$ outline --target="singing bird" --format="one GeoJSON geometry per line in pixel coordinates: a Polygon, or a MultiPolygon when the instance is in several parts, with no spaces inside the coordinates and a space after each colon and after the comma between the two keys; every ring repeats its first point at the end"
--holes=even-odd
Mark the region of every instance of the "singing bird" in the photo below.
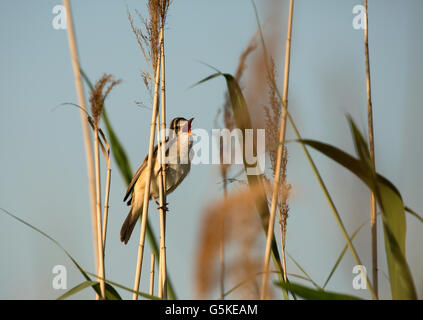
{"type": "MultiPolygon", "coordinates": [[[[165,163],[166,171],[166,193],[169,194],[175,190],[185,178],[188,174],[191,166],[189,157],[189,153],[192,147],[191,124],[194,118],[188,120],[181,117],[177,117],[172,120],[169,127],[170,133],[166,140],[165,146],[166,150],[166,159],[165,163]]],[[[143,210],[144,192],[146,186],[148,154],[133,177],[125,195],[124,199],[131,208],[122,226],[120,234],[120,240],[126,244],[129,240],[136,224],[143,210]],[[132,197],[127,201],[130,196],[132,197]]],[[[158,144],[153,149],[153,168],[151,178],[149,199],[155,200],[156,204],[159,196],[159,182],[161,167],[158,157],[158,144]]]]}

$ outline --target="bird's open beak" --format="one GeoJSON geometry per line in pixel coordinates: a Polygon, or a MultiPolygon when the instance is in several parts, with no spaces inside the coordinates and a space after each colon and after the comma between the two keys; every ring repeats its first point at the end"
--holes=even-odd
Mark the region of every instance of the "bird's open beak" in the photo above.
{"type": "Polygon", "coordinates": [[[190,118],[192,119],[188,120],[188,125],[187,123],[188,129],[188,133],[191,134],[191,124],[194,119],[195,118],[190,118]]]}

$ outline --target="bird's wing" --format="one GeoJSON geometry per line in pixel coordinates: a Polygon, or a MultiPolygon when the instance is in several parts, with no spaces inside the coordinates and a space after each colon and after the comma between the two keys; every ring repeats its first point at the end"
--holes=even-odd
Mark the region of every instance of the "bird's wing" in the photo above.
{"type": "MultiPolygon", "coordinates": [[[[123,201],[126,201],[128,197],[129,197],[133,190],[135,185],[142,173],[146,168],[147,167],[148,155],[147,155],[142,163],[134,175],[129,185],[124,198],[123,201]]],[[[157,152],[158,149],[158,147],[157,145],[154,147],[153,154],[153,162],[156,158],[157,152]]]]}
{"type": "MultiPolygon", "coordinates": [[[[147,155],[142,163],[134,175],[129,185],[124,198],[123,201],[125,202],[131,194],[133,190],[136,183],[144,170],[147,167],[148,155],[147,155]]],[[[153,162],[156,159],[158,150],[158,145],[155,145],[153,152],[153,162]]],[[[154,169],[152,170],[156,171],[156,165],[157,164],[153,163],[154,169]]],[[[168,142],[169,138],[167,136],[165,142],[168,142]]],[[[130,205],[131,199],[128,201],[128,205],[130,205]]]]}
{"type": "Polygon", "coordinates": [[[131,194],[138,179],[145,168],[146,168],[147,164],[148,154],[134,175],[129,185],[124,198],[123,201],[126,201],[127,199],[131,194]]]}

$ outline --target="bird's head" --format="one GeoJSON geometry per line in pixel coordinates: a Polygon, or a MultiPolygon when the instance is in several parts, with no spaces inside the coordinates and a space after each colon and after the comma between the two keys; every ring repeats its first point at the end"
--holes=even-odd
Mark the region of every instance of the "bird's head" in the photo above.
{"type": "Polygon", "coordinates": [[[178,117],[176,118],[175,118],[171,121],[169,129],[172,130],[175,135],[186,132],[186,133],[191,134],[191,124],[194,119],[195,118],[192,118],[188,120],[182,117],[178,117]]]}

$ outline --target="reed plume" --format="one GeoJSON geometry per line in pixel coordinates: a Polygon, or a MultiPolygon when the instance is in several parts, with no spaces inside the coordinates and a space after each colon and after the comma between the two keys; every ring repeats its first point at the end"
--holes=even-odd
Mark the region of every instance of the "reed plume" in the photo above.
{"type": "Polygon", "coordinates": [[[141,27],[136,27],[133,17],[128,8],[127,9],[127,14],[131,29],[137,40],[139,47],[148,66],[148,69],[141,71],[141,76],[144,84],[151,97],[153,96],[152,88],[154,88],[154,80],[155,72],[159,60],[160,50],[160,35],[161,25],[165,23],[167,13],[169,6],[169,0],[149,0],[147,4],[148,15],[148,19],[144,18],[138,10],[135,11],[141,23],[141,27]]]}
{"type": "Polygon", "coordinates": [[[106,186],[104,206],[102,230],[102,244],[103,260],[106,242],[108,215],[108,204],[110,191],[111,177],[111,169],[110,165],[111,161],[110,150],[109,144],[103,132],[99,127],[101,116],[104,110],[104,103],[109,94],[114,87],[122,82],[121,80],[115,80],[113,75],[104,73],[102,77],[95,83],[89,99],[91,107],[91,114],[92,118],[89,120],[95,135],[99,141],[99,145],[102,150],[106,164],[107,169],[106,186]]]}
{"type": "MultiPolygon", "coordinates": [[[[268,82],[269,98],[268,105],[264,106],[266,129],[266,149],[268,153],[271,165],[273,181],[275,179],[277,163],[277,148],[279,141],[278,135],[280,128],[281,109],[276,91],[272,83],[276,83],[276,70],[274,60],[270,59],[270,73],[268,76],[268,82]]],[[[287,183],[287,174],[288,150],[284,144],[282,152],[282,158],[281,171],[279,172],[280,180],[277,204],[277,208],[279,212],[279,219],[281,239],[281,245],[283,269],[283,275],[285,282],[287,278],[285,249],[286,243],[287,220],[289,213],[288,199],[290,195],[291,185],[287,183]]]]}
{"type": "Polygon", "coordinates": [[[101,115],[104,109],[104,102],[113,87],[120,83],[120,80],[114,80],[112,75],[104,74],[96,83],[91,93],[90,99],[92,118],[89,118],[94,134],[94,151],[96,191],[96,208],[97,232],[99,236],[97,240],[98,252],[100,253],[98,271],[102,299],[106,299],[105,288],[105,284],[104,280],[105,276],[104,253],[107,224],[108,202],[110,187],[110,152],[106,152],[104,146],[101,142],[101,136],[104,140],[104,143],[108,145],[107,141],[99,126],[101,115]],[[102,225],[101,198],[100,167],[99,149],[101,145],[108,168],[107,173],[106,196],[104,217],[105,219],[102,225]],[[111,84],[106,88],[107,83],[111,84]]]}
{"type": "MultiPolygon", "coordinates": [[[[258,47],[257,40],[257,36],[258,32],[256,32],[251,38],[247,46],[241,54],[239,60],[237,68],[234,77],[239,84],[243,76],[247,67],[247,61],[249,57],[254,51],[258,47]]],[[[228,92],[225,92],[225,101],[222,108],[218,110],[218,114],[223,113],[223,123],[225,128],[232,130],[235,126],[235,122],[233,116],[232,106],[228,92]]]]}
{"type": "MultiPolygon", "coordinates": [[[[283,149],[285,145],[287,111],[288,99],[287,101],[289,83],[290,57],[293,11],[294,0],[290,0],[287,37],[286,42],[284,82],[282,102],[281,119],[280,118],[279,134],[276,163],[274,179],[274,183],[272,195],[272,199],[267,236],[266,248],[263,266],[263,274],[261,286],[261,294],[260,298],[263,299],[266,297],[267,289],[267,283],[269,268],[270,253],[272,236],[273,234],[276,209],[277,202],[280,186],[280,172],[282,164],[282,159],[283,149]]],[[[267,55],[265,52],[265,59],[267,55]]]]}
{"type": "Polygon", "coordinates": [[[243,286],[243,291],[238,291],[242,298],[258,298],[259,294],[258,285],[255,280],[257,274],[261,267],[261,223],[257,215],[255,206],[257,199],[261,193],[253,187],[244,187],[239,190],[230,194],[219,202],[209,206],[206,210],[202,220],[196,258],[196,289],[199,297],[203,298],[213,290],[219,281],[219,264],[217,263],[220,249],[221,239],[224,239],[225,249],[234,252],[225,264],[227,277],[234,282],[245,282],[249,285],[243,286]]]}
{"type": "Polygon", "coordinates": [[[89,99],[91,107],[91,113],[93,120],[94,127],[98,127],[100,121],[101,115],[104,109],[104,103],[107,97],[113,88],[117,85],[121,83],[121,80],[115,80],[113,75],[105,73],[95,84],[89,99]]]}

